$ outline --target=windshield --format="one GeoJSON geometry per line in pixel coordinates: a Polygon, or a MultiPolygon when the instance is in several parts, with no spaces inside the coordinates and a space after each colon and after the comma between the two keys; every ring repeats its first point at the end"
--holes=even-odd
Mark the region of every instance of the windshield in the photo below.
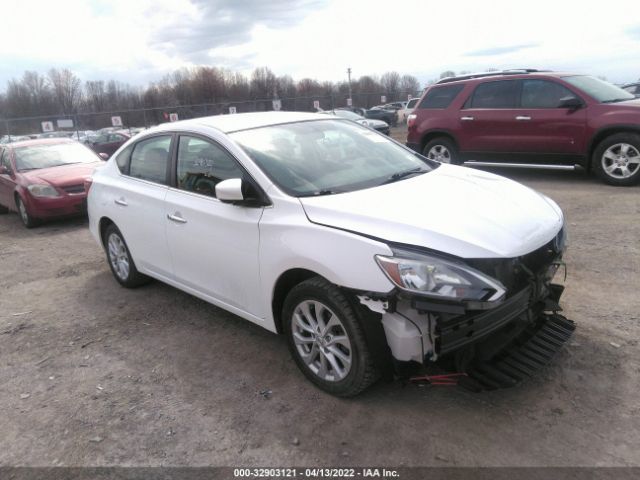
{"type": "Polygon", "coordinates": [[[230,135],[245,151],[273,182],[290,195],[297,197],[339,193],[372,187],[429,171],[437,165],[400,146],[383,135],[354,123],[331,119],[270,126],[237,132],[230,135]]]}
{"type": "Polygon", "coordinates": [[[68,164],[85,163],[91,163],[100,161],[93,152],[81,144],[68,142],[70,143],[47,144],[21,147],[15,149],[15,154],[16,170],[21,171],[39,169],[59,166],[68,164]]]}
{"type": "Polygon", "coordinates": [[[364,119],[362,116],[350,111],[346,110],[334,110],[334,114],[339,117],[354,121],[356,121],[364,119]]]}
{"type": "Polygon", "coordinates": [[[590,96],[602,103],[609,103],[634,99],[635,97],[621,88],[603,80],[589,76],[569,76],[562,79],[582,90],[590,96]]]}

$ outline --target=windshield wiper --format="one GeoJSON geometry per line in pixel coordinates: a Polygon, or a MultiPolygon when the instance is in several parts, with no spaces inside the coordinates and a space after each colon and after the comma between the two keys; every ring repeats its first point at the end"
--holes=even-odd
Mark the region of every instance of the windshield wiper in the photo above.
{"type": "Polygon", "coordinates": [[[325,189],[323,190],[319,190],[314,192],[309,196],[317,196],[332,195],[340,193],[343,193],[335,190],[325,189]]]}
{"type": "Polygon", "coordinates": [[[385,181],[381,185],[392,183],[404,178],[414,175],[423,173],[428,172],[421,167],[417,167],[412,169],[396,173],[392,175],[385,181]]]}

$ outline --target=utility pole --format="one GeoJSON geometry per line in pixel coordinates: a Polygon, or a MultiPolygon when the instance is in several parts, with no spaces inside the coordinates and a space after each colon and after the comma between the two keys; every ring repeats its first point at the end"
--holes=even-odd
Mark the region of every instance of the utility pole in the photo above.
{"type": "Polygon", "coordinates": [[[351,76],[351,67],[348,67],[347,71],[348,77],[348,81],[349,97],[349,101],[350,105],[353,105],[352,98],[351,76]]]}

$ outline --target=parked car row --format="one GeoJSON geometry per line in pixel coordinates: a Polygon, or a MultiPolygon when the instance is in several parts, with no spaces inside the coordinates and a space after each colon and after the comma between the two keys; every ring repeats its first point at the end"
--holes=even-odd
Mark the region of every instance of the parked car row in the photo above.
{"type": "Polygon", "coordinates": [[[597,78],[589,76],[529,69],[466,75],[442,79],[425,91],[413,112],[408,117],[407,146],[429,158],[440,162],[458,164],[472,160],[478,165],[504,165],[517,166],[530,165],[560,168],[573,168],[577,165],[594,172],[604,181],[613,185],[630,185],[640,183],[640,101],[630,92],[597,78]]]}

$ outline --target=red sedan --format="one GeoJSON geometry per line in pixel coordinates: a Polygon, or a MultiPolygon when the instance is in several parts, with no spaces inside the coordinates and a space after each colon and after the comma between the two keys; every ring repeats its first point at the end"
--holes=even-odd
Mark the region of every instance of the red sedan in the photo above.
{"type": "Polygon", "coordinates": [[[0,213],[6,213],[11,210],[19,213],[26,228],[32,228],[45,219],[77,215],[86,212],[86,187],[94,170],[103,163],[98,155],[85,146],[72,140],[56,138],[56,139],[22,141],[0,146],[0,213]]]}

